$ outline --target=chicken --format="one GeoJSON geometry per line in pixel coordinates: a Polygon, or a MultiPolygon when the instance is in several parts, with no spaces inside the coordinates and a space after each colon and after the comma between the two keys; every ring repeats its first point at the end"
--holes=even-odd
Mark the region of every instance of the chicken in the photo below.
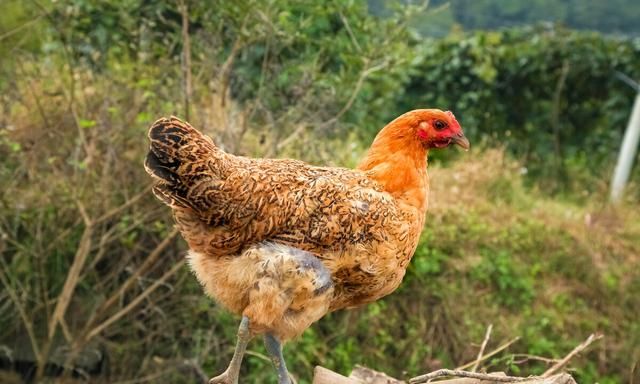
{"type": "Polygon", "coordinates": [[[401,282],[418,243],[428,204],[427,152],[432,148],[442,148],[454,143],[468,150],[469,143],[452,113],[434,109],[421,109],[408,112],[397,118],[379,132],[362,163],[355,169],[312,166],[301,161],[288,159],[252,159],[226,153],[216,146],[211,139],[177,118],[162,118],[153,124],[149,132],[151,144],[145,163],[146,170],[157,182],[153,189],[154,194],[172,209],[176,223],[190,249],[187,257],[191,268],[207,294],[229,310],[242,316],[237,338],[236,350],[226,371],[209,382],[237,384],[242,357],[248,342],[254,336],[263,335],[266,348],[276,368],[280,384],[291,383],[282,353],[282,343],[297,336],[328,312],[369,303],[393,292],[401,282]]]}

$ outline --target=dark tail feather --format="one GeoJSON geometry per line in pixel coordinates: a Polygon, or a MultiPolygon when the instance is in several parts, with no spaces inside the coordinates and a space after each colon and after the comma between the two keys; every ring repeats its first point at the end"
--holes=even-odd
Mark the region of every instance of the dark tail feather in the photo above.
{"type": "Polygon", "coordinates": [[[162,162],[158,156],[152,151],[149,151],[146,157],[145,162],[145,168],[147,172],[152,176],[172,185],[179,184],[180,180],[176,172],[175,172],[180,165],[178,161],[162,162]]]}
{"type": "Polygon", "coordinates": [[[185,194],[178,189],[170,187],[165,184],[158,184],[152,188],[152,192],[157,198],[170,207],[175,208],[184,208],[195,209],[192,205],[187,199],[183,197],[185,194]]]}
{"type": "Polygon", "coordinates": [[[178,182],[179,177],[177,173],[181,164],[184,160],[181,155],[181,149],[190,141],[188,137],[201,134],[184,122],[174,117],[170,118],[161,118],[154,123],[149,130],[148,135],[150,142],[150,149],[145,162],[145,166],[149,174],[171,184],[178,182]]]}
{"type": "Polygon", "coordinates": [[[147,155],[144,165],[147,172],[160,182],[153,189],[154,194],[167,205],[174,207],[193,208],[186,197],[188,190],[188,178],[181,174],[186,167],[181,165],[198,161],[201,156],[216,149],[211,140],[186,123],[173,116],[170,118],[162,118],[156,121],[151,127],[148,134],[150,141],[150,150],[147,155]]]}

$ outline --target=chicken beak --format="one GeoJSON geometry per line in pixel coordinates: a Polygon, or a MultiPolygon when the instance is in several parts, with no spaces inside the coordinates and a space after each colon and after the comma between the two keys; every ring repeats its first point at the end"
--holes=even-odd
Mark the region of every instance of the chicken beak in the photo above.
{"type": "Polygon", "coordinates": [[[470,147],[470,143],[468,139],[466,138],[462,132],[460,132],[452,138],[452,142],[455,144],[459,145],[461,147],[466,151],[468,151],[470,147]]]}

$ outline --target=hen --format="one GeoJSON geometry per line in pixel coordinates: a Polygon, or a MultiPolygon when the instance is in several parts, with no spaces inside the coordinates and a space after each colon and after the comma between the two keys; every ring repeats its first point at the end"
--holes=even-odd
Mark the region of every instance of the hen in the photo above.
{"type": "Polygon", "coordinates": [[[328,312],[374,301],[394,291],[400,283],[418,242],[428,204],[427,154],[430,148],[442,148],[454,143],[468,150],[469,143],[452,113],[434,109],[409,111],[391,122],[379,132],[362,163],[355,169],[312,166],[301,161],[286,159],[252,159],[226,153],[216,146],[211,139],[176,117],[162,118],[153,124],[149,132],[151,144],[145,163],[146,170],[157,182],[153,189],[154,194],[172,209],[178,227],[190,248],[188,256],[189,264],[208,295],[231,311],[242,316],[235,352],[226,371],[209,382],[237,384],[242,359],[247,344],[253,336],[264,335],[265,346],[276,368],[280,384],[291,383],[282,354],[281,343],[298,335],[328,312]]]}

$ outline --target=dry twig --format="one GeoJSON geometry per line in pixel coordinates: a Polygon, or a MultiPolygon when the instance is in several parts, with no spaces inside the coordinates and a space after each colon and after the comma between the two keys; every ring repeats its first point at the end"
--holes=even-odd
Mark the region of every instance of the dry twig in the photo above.
{"type": "Polygon", "coordinates": [[[531,360],[543,362],[547,364],[553,364],[557,363],[561,360],[559,359],[555,359],[539,356],[527,354],[513,354],[512,356],[514,360],[514,364],[521,364],[531,360]]]}
{"type": "Polygon", "coordinates": [[[314,373],[313,384],[360,384],[361,382],[344,376],[325,368],[320,366],[315,366],[314,373]]]}
{"type": "Polygon", "coordinates": [[[94,313],[87,323],[86,329],[92,326],[94,320],[103,314],[111,307],[118,302],[125,292],[130,289],[140,276],[147,271],[150,266],[154,264],[157,259],[161,256],[163,251],[171,244],[173,240],[178,234],[178,230],[174,229],[164,240],[157,245],[150,254],[146,257],[144,261],[136,270],[125,282],[121,284],[119,289],[110,296],[94,313]]]}
{"type": "Polygon", "coordinates": [[[187,4],[184,0],[180,0],[178,5],[182,18],[182,42],[183,48],[181,64],[183,75],[183,86],[184,108],[184,116],[186,120],[189,120],[190,114],[190,107],[192,91],[191,55],[191,47],[189,31],[189,13],[187,4]]]}
{"type": "Polygon", "coordinates": [[[86,340],[89,340],[98,334],[132,310],[150,294],[163,284],[170,277],[174,274],[186,263],[186,259],[183,259],[178,262],[167,272],[133,300],[126,306],[99,325],[92,329],[86,336],[86,340]]]}
{"type": "Polygon", "coordinates": [[[497,376],[494,374],[486,374],[459,370],[441,369],[427,374],[418,376],[410,379],[409,383],[414,384],[427,383],[434,379],[442,377],[452,376],[477,379],[498,382],[522,382],[533,379],[532,377],[522,378],[524,377],[504,376],[497,376]]]}
{"type": "Polygon", "coordinates": [[[493,324],[490,324],[487,329],[486,332],[485,337],[482,343],[477,357],[476,360],[471,369],[472,372],[476,372],[480,362],[482,361],[482,357],[487,344],[491,335],[493,324]]]}
{"type": "Polygon", "coordinates": [[[562,359],[546,371],[543,373],[542,377],[548,377],[552,375],[562,369],[570,360],[588,347],[593,342],[603,338],[603,334],[591,334],[586,340],[576,347],[568,354],[562,359]]]}
{"type": "Polygon", "coordinates": [[[122,212],[135,204],[144,197],[147,196],[151,189],[153,183],[148,183],[145,187],[140,190],[137,194],[130,198],[125,202],[121,205],[110,210],[100,216],[96,219],[92,221],[94,225],[101,223],[108,220],[122,212]]]}
{"type": "MultiPolygon", "coordinates": [[[[487,329],[486,336],[477,359],[473,362],[466,364],[460,368],[454,370],[446,369],[442,369],[426,374],[415,377],[410,379],[409,383],[414,384],[427,383],[434,379],[442,377],[451,376],[476,379],[483,381],[504,382],[509,382],[554,383],[558,382],[567,383],[576,383],[569,375],[563,374],[554,375],[563,368],[570,360],[588,347],[592,343],[602,338],[602,334],[591,334],[586,340],[576,347],[562,359],[558,361],[542,375],[537,377],[532,376],[527,378],[510,376],[495,376],[495,374],[484,374],[471,371],[465,371],[461,369],[471,366],[475,369],[480,361],[485,359],[499,352],[517,340],[515,339],[493,351],[492,353],[482,356],[483,351],[490,336],[492,326],[487,329]]],[[[536,358],[548,362],[553,362],[555,360],[535,357],[536,358]]]]}
{"type": "Polygon", "coordinates": [[[489,353],[485,355],[479,360],[477,359],[456,368],[456,370],[463,370],[470,367],[477,362],[480,362],[485,360],[499,353],[507,348],[520,339],[520,337],[515,337],[517,338],[512,339],[506,343],[500,346],[489,353]]]}
{"type": "Polygon", "coordinates": [[[406,384],[405,382],[391,377],[384,373],[362,366],[356,365],[349,376],[349,378],[354,379],[361,383],[366,384],[406,384]]]}
{"type": "Polygon", "coordinates": [[[0,268],[0,281],[4,287],[10,299],[13,303],[22,321],[30,341],[33,352],[37,360],[39,360],[41,355],[38,344],[32,321],[29,317],[15,289],[11,285],[9,280],[5,274],[4,270],[6,265],[2,262],[2,268],[0,268]]]}
{"type": "Polygon", "coordinates": [[[339,15],[351,40],[354,47],[355,48],[356,48],[358,52],[362,52],[362,49],[355,36],[351,28],[347,18],[346,18],[342,12],[339,12],[339,15]]]}
{"type": "Polygon", "coordinates": [[[361,72],[356,84],[349,98],[345,104],[339,112],[335,116],[321,124],[318,128],[322,129],[336,122],[350,109],[364,84],[364,82],[370,75],[387,67],[388,62],[384,62],[380,64],[370,67],[368,67],[368,63],[365,62],[365,69],[361,72]]]}

